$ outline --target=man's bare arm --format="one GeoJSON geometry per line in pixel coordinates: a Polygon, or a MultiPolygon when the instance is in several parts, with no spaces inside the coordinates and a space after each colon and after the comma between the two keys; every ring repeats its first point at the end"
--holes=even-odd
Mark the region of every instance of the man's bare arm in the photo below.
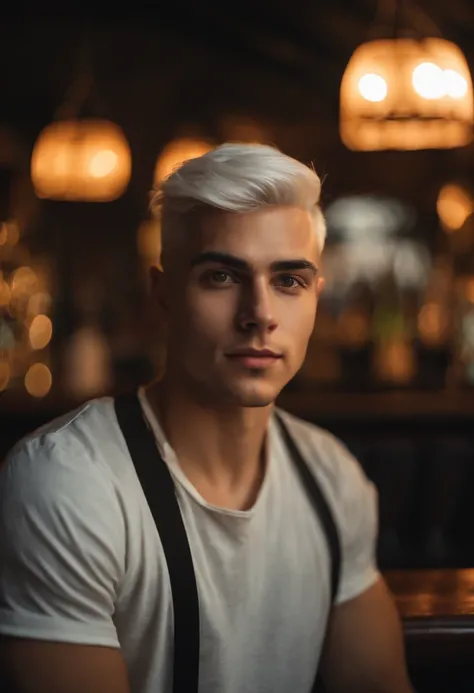
{"type": "Polygon", "coordinates": [[[328,693],[409,693],[415,693],[409,680],[406,666],[402,630],[399,617],[393,600],[382,578],[361,595],[335,607],[332,614],[321,664],[322,674],[328,693]]]}
{"type": "Polygon", "coordinates": [[[73,644],[5,637],[0,637],[0,690],[13,693],[130,693],[126,667],[120,650],[106,647],[73,644]]]}

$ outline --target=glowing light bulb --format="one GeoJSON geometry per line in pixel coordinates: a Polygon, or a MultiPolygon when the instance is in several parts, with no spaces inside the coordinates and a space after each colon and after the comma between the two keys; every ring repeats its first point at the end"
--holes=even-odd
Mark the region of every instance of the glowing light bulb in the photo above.
{"type": "Polygon", "coordinates": [[[361,94],[366,100],[373,102],[381,102],[386,98],[388,90],[386,81],[379,75],[374,73],[369,73],[361,77],[358,83],[358,87],[361,94]]]}
{"type": "Polygon", "coordinates": [[[420,64],[413,70],[412,81],[414,89],[421,97],[429,100],[441,98],[446,95],[446,81],[444,71],[433,63],[425,62],[420,64]]]}
{"type": "Polygon", "coordinates": [[[449,96],[454,99],[461,99],[465,97],[467,93],[468,89],[468,85],[466,79],[454,70],[448,69],[444,71],[446,91],[449,96]]]}

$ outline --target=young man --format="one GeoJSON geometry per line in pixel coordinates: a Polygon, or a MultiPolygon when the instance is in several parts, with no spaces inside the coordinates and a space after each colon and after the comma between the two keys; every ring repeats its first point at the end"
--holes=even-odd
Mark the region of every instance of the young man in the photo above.
{"type": "MultiPolygon", "coordinates": [[[[275,409],[274,400],[303,363],[323,283],[320,265],[326,227],[319,208],[320,182],[313,170],[267,146],[225,145],[175,171],[153,197],[152,208],[161,215],[163,239],[162,268],[153,273],[154,303],[166,321],[167,363],[164,378],[139,391],[140,413],[154,437],[147,468],[162,464],[169,472],[190,548],[198,597],[199,631],[183,635],[199,639],[199,692],[204,693],[310,693],[318,668],[328,691],[339,693],[409,693],[400,625],[394,606],[375,565],[376,503],[374,490],[346,449],[328,433],[275,409]],[[331,609],[331,554],[324,528],[300,479],[278,420],[282,421],[327,501],[337,529],[341,551],[340,577],[334,605],[331,609]]],[[[110,398],[92,401],[20,442],[9,456],[0,480],[0,628],[4,666],[20,693],[170,693],[183,669],[176,671],[174,641],[177,607],[163,542],[146,499],[161,489],[142,488],[110,398]]]]}

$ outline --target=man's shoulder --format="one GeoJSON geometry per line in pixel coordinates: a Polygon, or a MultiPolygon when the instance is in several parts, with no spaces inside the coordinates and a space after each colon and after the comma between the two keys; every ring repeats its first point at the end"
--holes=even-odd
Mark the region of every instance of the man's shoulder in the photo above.
{"type": "Polygon", "coordinates": [[[353,463],[354,459],[344,443],[329,431],[321,427],[306,420],[300,418],[284,410],[278,409],[277,414],[283,421],[292,437],[299,448],[303,448],[301,452],[305,451],[324,459],[329,455],[333,459],[332,466],[333,466],[335,457],[344,464],[349,460],[353,463]]]}
{"type": "Polygon", "coordinates": [[[318,479],[326,491],[337,503],[347,497],[364,493],[368,482],[360,464],[351,453],[343,442],[330,432],[318,426],[282,410],[277,410],[279,414],[308,466],[318,479]]]}
{"type": "Polygon", "coordinates": [[[121,518],[123,494],[130,486],[129,481],[134,471],[114,413],[112,398],[104,398],[90,401],[75,410],[55,419],[19,441],[10,451],[0,469],[0,507],[4,506],[0,516],[0,526],[3,518],[8,523],[12,516],[21,512],[36,516],[55,528],[63,518],[80,517],[81,523],[86,523],[92,527],[104,522],[100,517],[121,518]]]}
{"type": "Polygon", "coordinates": [[[119,431],[113,409],[113,398],[105,397],[100,399],[91,400],[71,411],[50,421],[18,441],[7,456],[5,463],[47,460],[48,464],[65,465],[71,468],[85,469],[90,462],[99,462],[102,458],[107,459],[111,451],[116,453],[120,443],[119,431]]]}

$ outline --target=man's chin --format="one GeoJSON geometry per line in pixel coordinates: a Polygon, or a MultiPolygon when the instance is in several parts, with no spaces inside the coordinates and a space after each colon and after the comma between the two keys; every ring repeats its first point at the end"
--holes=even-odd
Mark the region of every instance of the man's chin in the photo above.
{"type": "Polygon", "coordinates": [[[239,406],[243,407],[252,408],[260,408],[269,406],[273,404],[276,398],[251,397],[246,397],[241,399],[240,397],[239,406]]]}
{"type": "Polygon", "coordinates": [[[240,387],[232,393],[234,401],[241,407],[266,407],[274,403],[280,391],[273,387],[240,387]]]}

